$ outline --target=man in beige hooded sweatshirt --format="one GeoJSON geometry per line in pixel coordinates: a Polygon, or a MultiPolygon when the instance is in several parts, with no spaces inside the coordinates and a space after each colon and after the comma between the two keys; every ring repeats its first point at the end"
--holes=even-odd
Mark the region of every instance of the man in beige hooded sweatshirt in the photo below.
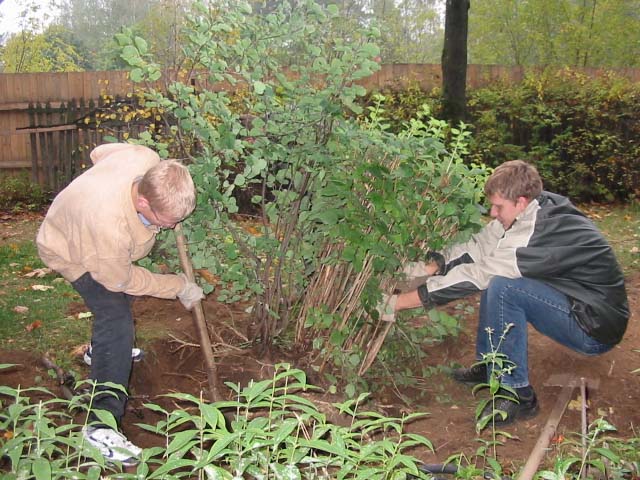
{"type": "MultiPolygon", "coordinates": [[[[187,310],[204,297],[202,289],[183,275],[153,273],[133,263],[149,253],[161,228],[172,228],[190,214],[195,206],[195,188],[187,168],[174,160],[161,161],[155,152],[143,146],[126,144],[107,144],[96,147],[90,154],[93,166],[74,180],[56,196],[38,232],[37,241],[39,255],[46,264],[67,279],[79,293],[93,314],[93,324],[91,346],[91,378],[99,383],[111,382],[127,388],[129,380],[134,340],[134,324],[130,304],[133,297],[146,295],[168,299],[179,298],[187,310]]],[[[84,437],[101,452],[107,460],[120,462],[124,465],[136,465],[141,450],[119,432],[98,421],[98,417],[90,412],[90,425],[83,430],[84,437]]],[[[120,426],[127,398],[125,392],[99,387],[100,393],[93,399],[93,408],[110,412],[120,426]]]]}

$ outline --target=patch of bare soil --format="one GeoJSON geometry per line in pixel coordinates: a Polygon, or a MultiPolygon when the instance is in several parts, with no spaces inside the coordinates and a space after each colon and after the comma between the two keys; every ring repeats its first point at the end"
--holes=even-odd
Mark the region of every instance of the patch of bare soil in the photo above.
{"type": "MultiPolygon", "coordinates": [[[[634,274],[626,281],[632,313],[625,339],[609,353],[595,357],[582,356],[556,344],[530,328],[529,345],[530,376],[539,398],[541,412],[533,419],[503,428],[514,437],[498,448],[499,456],[505,467],[522,465],[533,448],[560,391],[560,387],[546,387],[545,383],[551,375],[564,373],[599,380],[599,388],[589,392],[589,417],[591,421],[601,415],[617,427],[621,438],[636,436],[640,418],[638,406],[640,375],[632,373],[640,364],[640,329],[638,322],[640,311],[640,274],[634,274]]],[[[160,396],[172,392],[183,392],[206,396],[207,383],[202,356],[196,346],[197,342],[190,314],[183,309],[178,302],[144,298],[134,302],[134,311],[138,327],[168,332],[162,338],[147,346],[144,361],[134,364],[130,386],[131,396],[125,421],[125,431],[133,442],[146,447],[159,444],[159,440],[134,426],[136,422],[155,423],[154,414],[142,408],[142,404],[149,401],[172,408],[172,400],[160,396]]],[[[427,463],[444,462],[449,455],[462,452],[470,459],[480,445],[475,429],[474,412],[477,402],[469,388],[455,383],[443,373],[416,380],[423,395],[418,395],[418,389],[407,388],[400,393],[410,400],[410,405],[400,401],[391,388],[375,393],[373,407],[389,415],[399,415],[408,411],[429,412],[428,417],[408,425],[409,432],[423,434],[433,442],[435,453],[417,450],[414,454],[427,463]]],[[[247,329],[244,305],[229,306],[216,303],[211,299],[204,302],[205,315],[212,328],[212,340],[218,353],[216,359],[220,383],[219,390],[230,397],[232,393],[222,382],[231,382],[246,385],[250,379],[272,378],[274,364],[285,361],[297,362],[285,354],[273,354],[268,358],[259,358],[255,348],[232,348],[228,346],[246,344],[247,329]]],[[[454,362],[464,365],[473,363],[477,314],[468,315],[461,335],[428,349],[428,366],[449,365],[454,362]]],[[[37,377],[54,392],[57,388],[35,356],[20,352],[0,352],[0,363],[16,363],[20,365],[9,371],[0,371],[0,384],[13,386],[33,386],[37,377]]],[[[562,435],[581,431],[580,410],[571,407],[565,414],[557,432],[562,435]]],[[[315,394],[311,397],[321,409],[330,413],[329,404],[337,399],[327,394],[315,394]]],[[[488,432],[481,436],[487,441],[490,437],[488,432]]]]}
{"type": "Polygon", "coordinates": [[[5,212],[0,211],[0,245],[15,243],[26,240],[35,240],[36,235],[43,216],[42,212],[21,212],[17,213],[5,212]]]}

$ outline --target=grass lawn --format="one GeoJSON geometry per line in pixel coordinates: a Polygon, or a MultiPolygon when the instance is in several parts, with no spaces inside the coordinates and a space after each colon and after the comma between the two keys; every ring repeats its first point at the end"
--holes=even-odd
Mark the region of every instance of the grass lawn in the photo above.
{"type": "Polygon", "coordinates": [[[26,350],[42,352],[55,351],[62,361],[69,360],[69,356],[65,359],[64,353],[70,350],[70,346],[86,343],[90,337],[90,318],[85,318],[81,315],[68,315],[69,304],[73,302],[81,302],[81,298],[66,281],[54,273],[45,273],[44,265],[38,257],[34,242],[29,240],[24,240],[0,246],[0,332],[0,348],[10,350],[26,350]]]}

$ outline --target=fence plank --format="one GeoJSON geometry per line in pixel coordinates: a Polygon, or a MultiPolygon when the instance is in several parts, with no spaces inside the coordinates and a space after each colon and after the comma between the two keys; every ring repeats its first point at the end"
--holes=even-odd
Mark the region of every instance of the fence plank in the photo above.
{"type": "MultiPolygon", "coordinates": [[[[103,92],[112,97],[125,96],[134,92],[136,86],[129,80],[127,71],[102,71],[98,72],[80,72],[33,74],[0,74],[0,168],[12,168],[16,165],[31,165],[33,180],[48,186],[60,186],[66,181],[76,175],[90,162],[88,155],[91,149],[103,141],[104,131],[96,131],[93,125],[85,125],[81,119],[91,114],[103,92]]],[[[437,64],[400,65],[382,65],[381,69],[373,75],[358,82],[370,90],[403,87],[410,81],[415,82],[425,91],[441,85],[441,66],[437,64]]],[[[526,73],[540,69],[492,65],[468,65],[468,87],[472,89],[500,81],[516,83],[522,81],[526,73]]],[[[625,68],[612,70],[613,74],[626,78],[633,82],[640,82],[640,69],[625,68]]],[[[605,76],[609,72],[601,69],[576,69],[589,77],[605,76]]],[[[223,84],[208,85],[207,77],[196,73],[194,77],[204,88],[223,88],[223,84]]],[[[167,71],[155,86],[162,89],[164,80],[178,76],[177,72],[167,71]]],[[[142,128],[136,125],[129,125],[129,132],[133,137],[142,128]]],[[[122,127],[117,127],[114,133],[122,141],[122,127]]]]}

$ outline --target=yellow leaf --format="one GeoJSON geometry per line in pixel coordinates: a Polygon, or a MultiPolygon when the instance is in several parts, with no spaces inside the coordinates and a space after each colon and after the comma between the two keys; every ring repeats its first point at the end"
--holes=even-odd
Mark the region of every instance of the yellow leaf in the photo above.
{"type": "Polygon", "coordinates": [[[581,401],[580,399],[576,399],[570,401],[567,408],[570,410],[579,411],[581,410],[581,401]]]}
{"type": "Polygon", "coordinates": [[[128,132],[124,132],[123,134],[123,138],[126,139],[130,138],[129,137],[129,133],[128,132]]]}

